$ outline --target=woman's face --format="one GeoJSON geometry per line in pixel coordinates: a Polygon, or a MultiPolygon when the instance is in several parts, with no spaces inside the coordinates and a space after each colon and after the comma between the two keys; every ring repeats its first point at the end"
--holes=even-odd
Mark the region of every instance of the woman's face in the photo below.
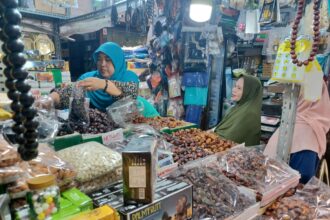
{"type": "Polygon", "coordinates": [[[232,100],[237,102],[241,100],[243,94],[244,82],[244,78],[242,77],[240,78],[239,78],[235,84],[234,88],[232,90],[232,100]]]}
{"type": "Polygon", "coordinates": [[[111,59],[106,55],[104,53],[100,52],[98,56],[97,63],[97,68],[98,70],[104,78],[108,78],[112,76],[115,70],[114,66],[111,59]]]}

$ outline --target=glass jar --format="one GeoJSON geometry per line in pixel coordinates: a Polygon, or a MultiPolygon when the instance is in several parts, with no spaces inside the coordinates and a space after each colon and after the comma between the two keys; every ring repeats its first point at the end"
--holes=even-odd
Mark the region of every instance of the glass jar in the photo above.
{"type": "Polygon", "coordinates": [[[54,175],[43,175],[27,180],[28,185],[30,190],[27,194],[27,201],[29,205],[30,209],[30,219],[40,220],[49,219],[49,217],[58,212],[59,208],[59,204],[60,192],[59,188],[56,184],[54,175]]]}

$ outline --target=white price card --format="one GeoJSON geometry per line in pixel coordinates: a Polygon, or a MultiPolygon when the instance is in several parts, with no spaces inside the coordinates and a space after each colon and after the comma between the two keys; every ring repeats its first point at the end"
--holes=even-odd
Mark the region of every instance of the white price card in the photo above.
{"type": "Polygon", "coordinates": [[[123,130],[122,128],[118,129],[117,129],[113,131],[112,131],[102,134],[102,141],[104,145],[109,145],[111,143],[118,142],[122,142],[124,141],[124,137],[123,130]]]}

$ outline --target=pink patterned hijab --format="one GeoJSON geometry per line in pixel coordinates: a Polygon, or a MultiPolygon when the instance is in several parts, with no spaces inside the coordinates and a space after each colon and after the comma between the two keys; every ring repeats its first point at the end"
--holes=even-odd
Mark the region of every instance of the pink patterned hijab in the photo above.
{"type": "MultiPolygon", "coordinates": [[[[291,153],[295,153],[304,150],[309,150],[313,151],[317,153],[320,159],[324,154],[326,150],[326,135],[330,128],[330,100],[329,95],[326,84],[323,82],[322,94],[321,99],[317,101],[313,102],[307,101],[303,99],[303,95],[300,94],[298,101],[296,120],[295,128],[293,138],[291,153]]],[[[273,135],[269,141],[264,152],[264,154],[274,157],[276,156],[279,129],[273,135]]]]}

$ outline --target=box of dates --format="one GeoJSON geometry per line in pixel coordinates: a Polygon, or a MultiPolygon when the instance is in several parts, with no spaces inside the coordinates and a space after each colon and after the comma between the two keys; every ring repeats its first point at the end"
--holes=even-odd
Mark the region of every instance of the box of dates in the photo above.
{"type": "Polygon", "coordinates": [[[138,203],[134,203],[124,206],[123,199],[123,184],[119,182],[109,187],[91,194],[89,195],[93,200],[95,208],[107,204],[117,209],[121,216],[121,220],[138,220],[145,219],[143,220],[162,219],[192,219],[192,187],[189,183],[166,179],[159,179],[156,185],[155,198],[154,202],[146,205],[138,203]]]}

